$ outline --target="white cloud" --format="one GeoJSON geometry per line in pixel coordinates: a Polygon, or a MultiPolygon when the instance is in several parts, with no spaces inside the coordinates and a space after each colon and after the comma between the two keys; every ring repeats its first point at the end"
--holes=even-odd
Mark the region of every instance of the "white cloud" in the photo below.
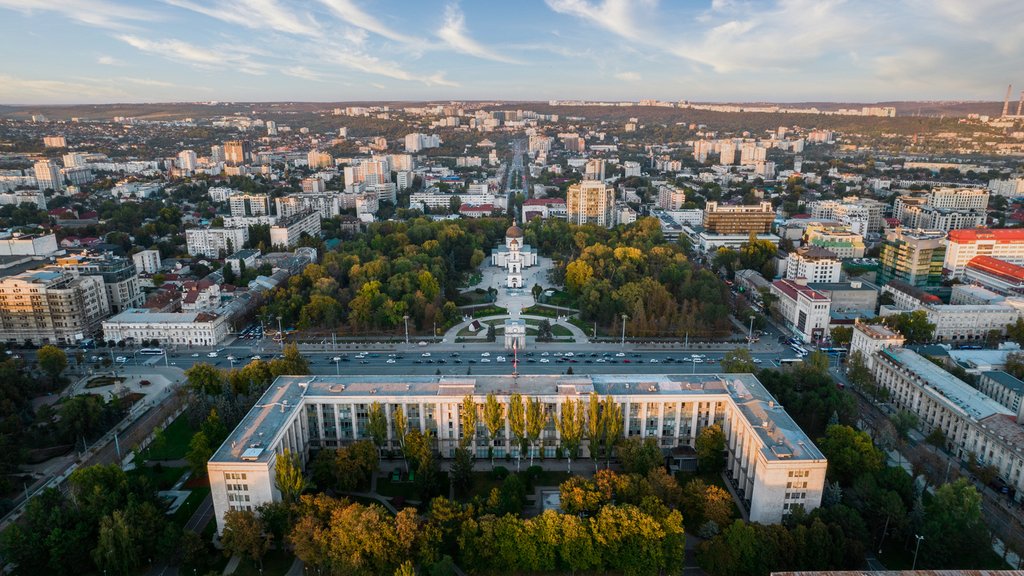
{"type": "Polygon", "coordinates": [[[320,81],[324,80],[324,75],[318,72],[311,70],[304,66],[294,66],[292,67],[286,67],[281,69],[281,72],[286,75],[306,80],[316,81],[320,81]]]}
{"type": "Polygon", "coordinates": [[[586,0],[545,0],[548,7],[556,12],[577,17],[626,39],[641,40],[646,32],[637,22],[635,18],[639,11],[654,6],[654,0],[605,0],[599,4],[593,4],[586,0]]]}
{"type": "Polygon", "coordinates": [[[641,74],[634,72],[622,72],[615,74],[615,78],[625,81],[632,82],[641,80],[641,74]]]}
{"type": "Polygon", "coordinates": [[[446,7],[444,23],[437,34],[448,46],[457,51],[479,58],[506,63],[517,64],[522,63],[507,56],[500,54],[471,38],[466,31],[464,15],[456,4],[450,4],[446,7]]]}
{"type": "Polygon", "coordinates": [[[145,78],[119,77],[117,81],[125,82],[142,86],[146,86],[168,88],[177,87],[177,85],[169,82],[162,81],[145,78]]]}
{"type": "Polygon", "coordinates": [[[458,84],[445,79],[443,73],[437,73],[429,75],[420,75],[412,73],[406,70],[397,63],[388,61],[360,52],[354,52],[340,46],[336,46],[323,52],[323,58],[328,61],[354,70],[404,81],[420,82],[429,85],[458,86],[458,84]]]}
{"type": "Polygon", "coordinates": [[[279,5],[275,0],[235,0],[231,2],[220,1],[213,3],[198,3],[187,0],[164,0],[166,3],[230,23],[253,29],[268,29],[298,35],[319,36],[320,26],[307,15],[300,16],[296,11],[279,5]]]}
{"type": "Polygon", "coordinates": [[[87,100],[102,100],[107,101],[126,97],[127,93],[109,82],[98,83],[29,79],[21,78],[0,74],[0,101],[7,103],[21,103],[28,104],[40,101],[77,103],[87,100]]]}
{"type": "Polygon", "coordinates": [[[407,44],[419,44],[423,42],[421,39],[403,34],[397,31],[391,26],[384,24],[372,15],[364,11],[353,0],[320,0],[320,2],[332,11],[336,16],[352,25],[388,39],[407,44]]]}
{"type": "Polygon", "coordinates": [[[111,66],[122,66],[126,64],[123,61],[112,56],[107,55],[103,55],[97,58],[97,63],[102,65],[111,66]]]}
{"type": "Polygon", "coordinates": [[[101,0],[0,0],[0,8],[6,8],[29,14],[37,12],[53,12],[80,23],[110,29],[125,29],[129,27],[128,22],[151,22],[159,19],[155,13],[132,6],[109,2],[101,0]]]}
{"type": "Polygon", "coordinates": [[[230,67],[247,74],[258,75],[265,73],[266,66],[251,60],[248,55],[233,46],[225,46],[213,49],[198,46],[174,39],[160,40],[150,40],[131,35],[119,35],[117,38],[139,50],[148,53],[210,69],[218,67],[230,67]]]}

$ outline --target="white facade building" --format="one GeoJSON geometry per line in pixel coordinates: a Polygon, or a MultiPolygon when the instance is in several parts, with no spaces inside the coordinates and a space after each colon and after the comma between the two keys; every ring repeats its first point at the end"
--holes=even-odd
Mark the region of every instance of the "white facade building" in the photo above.
{"type": "Polygon", "coordinates": [[[248,239],[248,228],[192,228],[186,230],[186,240],[188,253],[194,256],[203,256],[211,258],[218,258],[222,255],[228,255],[242,248],[248,239]]]}
{"type": "Polygon", "coordinates": [[[961,277],[970,261],[977,256],[987,256],[1016,265],[1024,265],[1024,229],[967,229],[949,231],[943,264],[943,269],[953,277],[961,277]]]}
{"type": "MultiPolygon", "coordinates": [[[[470,449],[486,458],[487,445],[482,424],[474,431],[460,430],[460,413],[463,396],[473,395],[479,409],[489,392],[507,407],[510,389],[539,400],[554,419],[568,400],[586,400],[590,393],[612,397],[621,409],[624,437],[654,438],[666,455],[679,446],[694,446],[700,431],[718,423],[725,433],[728,458],[726,472],[748,511],[751,522],[777,523],[798,506],[809,512],[820,505],[827,463],[822,453],[753,375],[656,375],[519,376],[514,382],[512,376],[280,376],[209,460],[208,469],[218,531],[224,529],[224,515],[228,510],[247,509],[282,499],[274,481],[276,459],[287,449],[308,464],[311,449],[336,448],[367,437],[368,406],[379,401],[389,421],[400,409],[410,426],[431,434],[436,452],[450,459],[462,437],[471,435],[470,449]]],[[[558,454],[558,431],[550,418],[533,453],[554,459],[558,454]]],[[[493,442],[496,457],[519,454],[506,425],[493,442]]],[[[398,446],[390,431],[386,448],[398,446]]]]}
{"type": "Polygon", "coordinates": [[[230,212],[233,217],[263,216],[270,214],[270,201],[268,196],[262,195],[235,194],[228,198],[230,212]]]}
{"type": "Polygon", "coordinates": [[[770,291],[777,299],[775,305],[778,315],[791,330],[804,342],[808,343],[824,339],[829,334],[831,298],[807,286],[804,280],[798,281],[783,279],[772,282],[770,291]]]}
{"type": "Polygon", "coordinates": [[[129,309],[102,322],[105,339],[119,341],[132,339],[136,342],[157,339],[161,345],[168,345],[184,347],[203,346],[216,346],[228,336],[230,325],[226,316],[210,312],[185,312],[175,313],[153,312],[147,309],[129,309]]]}
{"type": "Polygon", "coordinates": [[[318,239],[321,231],[321,220],[319,214],[313,211],[302,214],[297,214],[287,218],[279,219],[270,229],[270,242],[272,246],[280,246],[291,248],[297,244],[303,233],[318,239]]]}
{"type": "Polygon", "coordinates": [[[802,278],[813,283],[825,282],[830,283],[839,282],[842,264],[835,254],[828,250],[821,248],[810,246],[801,248],[788,254],[786,262],[786,269],[784,277],[788,279],[802,278]]]}

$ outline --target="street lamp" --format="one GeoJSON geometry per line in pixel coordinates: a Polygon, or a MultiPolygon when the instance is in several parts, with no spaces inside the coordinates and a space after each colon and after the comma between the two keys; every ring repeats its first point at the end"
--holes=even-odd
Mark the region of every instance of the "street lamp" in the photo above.
{"type": "Polygon", "coordinates": [[[337,357],[333,357],[332,361],[336,364],[336,373],[339,377],[340,375],[340,365],[341,357],[335,356],[337,357]]]}
{"type": "Polygon", "coordinates": [[[278,336],[282,350],[283,350],[284,346],[284,337],[282,325],[282,316],[278,315],[277,318],[279,329],[278,336]]]}
{"type": "Polygon", "coordinates": [[[754,314],[749,316],[750,323],[748,333],[748,350],[752,348],[752,341],[753,343],[752,334],[752,329],[755,318],[754,314]]]}
{"type": "Polygon", "coordinates": [[[629,317],[625,314],[622,314],[622,328],[621,345],[624,349],[625,338],[626,322],[629,317]]]}
{"type": "Polygon", "coordinates": [[[408,347],[409,343],[409,332],[408,323],[409,317],[407,314],[402,316],[405,324],[405,343],[408,347]]]}
{"type": "Polygon", "coordinates": [[[914,557],[912,565],[912,570],[916,570],[916,563],[919,549],[921,541],[924,539],[924,536],[922,535],[915,534],[915,538],[917,539],[917,544],[916,542],[914,557]]]}

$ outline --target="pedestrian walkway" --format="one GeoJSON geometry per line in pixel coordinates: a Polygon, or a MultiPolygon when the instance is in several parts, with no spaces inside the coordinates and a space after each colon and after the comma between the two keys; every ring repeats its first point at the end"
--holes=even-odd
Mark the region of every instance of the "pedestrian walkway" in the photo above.
{"type": "Polygon", "coordinates": [[[238,567],[241,561],[241,557],[237,555],[233,555],[229,560],[222,573],[222,574],[227,575],[233,574],[238,567]]]}

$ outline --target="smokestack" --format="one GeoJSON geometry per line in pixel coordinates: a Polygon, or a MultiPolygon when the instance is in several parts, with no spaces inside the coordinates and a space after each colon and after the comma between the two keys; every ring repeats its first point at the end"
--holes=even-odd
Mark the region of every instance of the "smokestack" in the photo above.
{"type": "Polygon", "coordinates": [[[1022,108],[1024,108],[1024,90],[1022,90],[1021,93],[1016,113],[1016,116],[1020,117],[1022,114],[1022,108]]]}
{"type": "Polygon", "coordinates": [[[1009,109],[1009,100],[1012,90],[1012,84],[1009,84],[1007,90],[1006,95],[1004,101],[1004,106],[1002,112],[1002,116],[1007,116],[1009,109]]]}

